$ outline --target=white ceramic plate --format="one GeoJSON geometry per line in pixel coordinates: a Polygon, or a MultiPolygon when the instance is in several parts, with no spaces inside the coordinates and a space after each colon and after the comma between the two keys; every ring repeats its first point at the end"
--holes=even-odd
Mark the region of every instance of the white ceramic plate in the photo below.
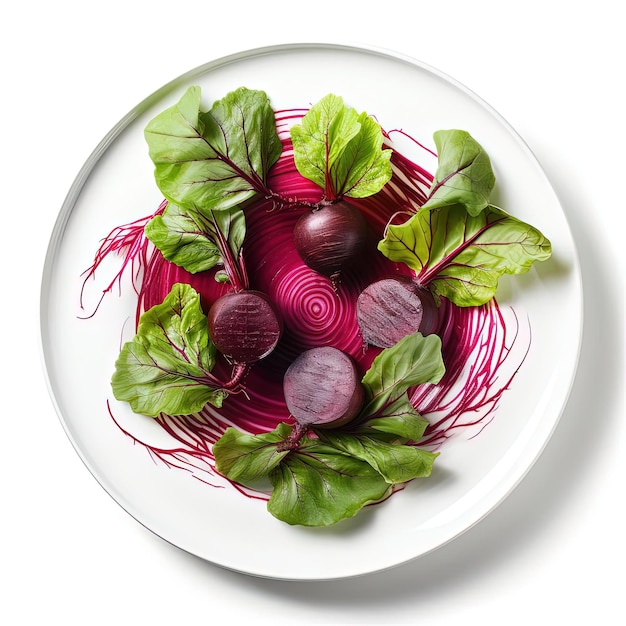
{"type": "MultiPolygon", "coordinates": [[[[139,104],[103,139],[76,178],[53,231],[43,274],[41,301],[42,350],[52,398],[67,434],[92,475],[130,515],[164,540],[213,563],[248,574],[281,579],[310,580],[350,577],[389,568],[428,553],[460,535],[495,508],[514,488],[537,459],[556,426],[567,399],[576,369],[582,326],[582,296],[578,260],[569,227],[555,193],[528,147],[501,117],[469,90],[443,74],[414,60],[386,51],[335,45],[300,44],[252,50],[205,64],[174,80],[139,104]],[[553,258],[535,265],[529,274],[502,283],[497,298],[527,320],[532,338],[527,358],[501,402],[494,420],[475,438],[459,437],[446,444],[432,477],[332,528],[312,529],[289,526],[272,518],[261,501],[249,499],[231,488],[213,488],[185,473],[154,462],[142,446],[136,446],[117,429],[107,409],[112,368],[120,346],[123,325],[132,326],[135,302],[129,287],[108,296],[94,318],[82,321],[78,300],[83,271],[90,266],[97,244],[111,228],[151,213],[160,200],[143,136],[143,128],[152,117],[179,99],[188,85],[197,84],[211,101],[242,85],[267,91],[275,108],[307,107],[329,92],[337,93],[358,109],[373,113],[384,128],[401,128],[427,143],[436,129],[461,128],[470,131],[490,154],[496,172],[500,205],[541,230],[553,243],[553,258]]],[[[112,264],[100,272],[108,281],[119,266],[112,264]]],[[[145,433],[155,441],[166,435],[152,429],[145,433]]]]}

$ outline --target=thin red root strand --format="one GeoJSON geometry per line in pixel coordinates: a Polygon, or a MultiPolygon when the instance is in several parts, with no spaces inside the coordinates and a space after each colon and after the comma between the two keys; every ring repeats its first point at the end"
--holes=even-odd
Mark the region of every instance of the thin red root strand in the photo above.
{"type": "Polygon", "coordinates": [[[234,363],[230,380],[222,384],[222,388],[232,393],[244,391],[243,383],[246,375],[250,368],[250,364],[234,363]]]}
{"type": "Polygon", "coordinates": [[[212,487],[223,488],[228,483],[238,491],[249,498],[267,501],[269,494],[247,488],[232,481],[225,477],[216,470],[214,457],[212,453],[212,446],[222,435],[223,424],[217,422],[207,413],[185,416],[170,416],[162,414],[155,419],[168,435],[180,445],[169,448],[162,448],[141,440],[122,426],[114,415],[108,401],[107,408],[111,418],[121,432],[135,443],[145,448],[154,462],[160,462],[166,467],[184,471],[190,474],[197,480],[212,487]],[[222,479],[222,485],[216,479],[222,479]]]}
{"type": "Polygon", "coordinates": [[[519,337],[519,321],[512,311],[514,318],[513,337],[507,335],[511,330],[496,302],[492,301],[487,305],[464,311],[453,310],[452,318],[458,317],[459,313],[463,313],[467,319],[464,325],[452,322],[444,333],[444,340],[450,345],[456,345],[461,349],[450,351],[446,365],[446,373],[439,385],[418,387],[411,400],[421,413],[432,419],[421,445],[432,445],[443,442],[455,430],[478,429],[474,437],[492,420],[504,392],[509,389],[512,381],[525,359],[529,348],[527,344],[525,351],[505,374],[505,364],[511,357],[511,352],[519,337]],[[453,327],[464,329],[459,336],[453,336],[453,327]]]}
{"type": "Polygon", "coordinates": [[[80,306],[84,311],[84,294],[87,283],[90,279],[94,279],[97,271],[106,258],[113,254],[123,255],[120,269],[105,289],[94,309],[86,318],[94,316],[105,296],[112,291],[116,283],[121,291],[121,282],[124,274],[129,266],[131,270],[131,284],[138,295],[142,288],[141,283],[144,269],[150,264],[150,242],[145,236],[144,231],[147,224],[154,216],[162,213],[167,205],[167,201],[163,201],[154,213],[125,225],[114,228],[102,241],[95,255],[92,265],[83,273],[84,279],[80,293],[80,306]]]}

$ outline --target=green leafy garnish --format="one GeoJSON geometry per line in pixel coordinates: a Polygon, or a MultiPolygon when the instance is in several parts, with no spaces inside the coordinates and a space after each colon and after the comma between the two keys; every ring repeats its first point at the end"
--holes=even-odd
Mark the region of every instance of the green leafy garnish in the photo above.
{"type": "Polygon", "coordinates": [[[438,154],[438,165],[428,198],[422,209],[431,209],[459,204],[463,206],[471,216],[475,216],[488,206],[490,196],[495,184],[495,176],[492,169],[490,158],[481,146],[467,131],[457,130],[441,130],[435,132],[433,136],[438,154]]]}
{"type": "Polygon", "coordinates": [[[174,285],[162,304],[156,305],[141,315],[135,337],[124,345],[116,362],[111,384],[115,399],[129,403],[134,412],[154,417],[162,413],[173,415],[185,415],[200,411],[208,402],[219,408],[226,394],[210,373],[215,364],[216,351],[209,338],[206,316],[202,310],[199,294],[189,285],[179,283],[174,285]]]}
{"type": "Polygon", "coordinates": [[[289,451],[279,449],[278,444],[284,441],[291,431],[290,427],[285,424],[280,424],[274,431],[257,435],[251,435],[230,426],[213,446],[213,452],[217,460],[219,457],[218,469],[232,480],[245,485],[253,486],[266,477],[274,470],[289,451]]]}
{"type": "Polygon", "coordinates": [[[405,393],[409,387],[428,382],[437,383],[446,371],[441,356],[441,340],[439,336],[433,334],[425,337],[418,333],[405,337],[392,347],[381,351],[374,360],[370,368],[365,374],[362,381],[366,390],[366,404],[363,410],[363,414],[370,416],[378,415],[385,407],[389,407],[405,393]]]}
{"type": "MultiPolygon", "coordinates": [[[[428,425],[428,421],[417,412],[406,393],[404,393],[396,400],[390,403],[373,416],[367,417],[359,426],[359,432],[376,431],[378,438],[391,441],[419,441],[428,425]]],[[[434,379],[428,382],[434,382],[434,379]]]]}
{"type": "Polygon", "coordinates": [[[295,165],[300,173],[323,189],[327,199],[331,200],[343,197],[362,198],[375,194],[390,180],[392,173],[390,159],[392,150],[382,148],[383,137],[380,125],[364,112],[359,114],[356,110],[345,105],[342,98],[331,93],[312,106],[300,123],[291,128],[295,165]]]}
{"type": "Polygon", "coordinates": [[[166,259],[192,273],[197,273],[211,269],[217,265],[228,265],[230,259],[238,259],[243,244],[246,230],[244,211],[236,207],[216,211],[189,209],[182,210],[178,205],[169,203],[163,213],[152,218],[145,228],[145,235],[161,252],[166,259]]]}
{"type": "Polygon", "coordinates": [[[155,179],[160,190],[169,201],[184,208],[225,209],[238,205],[257,194],[267,192],[266,181],[269,169],[278,159],[283,149],[276,130],[275,115],[266,93],[241,87],[215,102],[207,113],[200,110],[201,92],[198,86],[188,88],[178,103],[162,112],[149,122],[144,133],[149,149],[149,154],[155,166],[155,179]]]}
{"type": "Polygon", "coordinates": [[[385,237],[379,244],[379,248],[390,260],[404,263],[414,270],[418,281],[423,285],[428,285],[433,292],[448,299],[458,306],[472,306],[484,304],[494,297],[500,276],[504,274],[519,274],[527,272],[534,262],[548,259],[551,254],[551,244],[539,230],[509,215],[500,209],[490,206],[474,217],[468,214],[463,206],[456,205],[428,211],[420,210],[402,225],[389,225],[385,237]]]}
{"type": "Polygon", "coordinates": [[[277,518],[289,524],[311,526],[328,526],[355,515],[367,504],[378,501],[390,494],[391,486],[378,471],[368,463],[315,440],[306,440],[298,450],[287,455],[284,459],[269,475],[273,488],[267,510],[277,518]]]}
{"type": "Polygon", "coordinates": [[[368,435],[358,435],[330,430],[322,434],[322,440],[336,449],[350,456],[364,461],[381,474],[388,484],[400,484],[416,478],[431,476],[434,461],[438,454],[421,449],[416,446],[388,442],[374,434],[368,435]]]}
{"type": "Polygon", "coordinates": [[[514,217],[489,202],[496,181],[489,157],[482,147],[468,132],[460,130],[444,130],[433,133],[438,152],[438,168],[427,200],[410,219],[401,224],[388,224],[383,238],[377,248],[391,261],[404,263],[415,272],[416,281],[435,295],[445,297],[458,306],[465,307],[483,305],[495,296],[499,279],[503,274],[521,274],[527,272],[535,261],[546,261],[551,255],[551,242],[536,228],[514,217]]]}
{"type": "Polygon", "coordinates": [[[266,93],[241,87],[215,102],[207,113],[200,109],[201,92],[198,86],[187,89],[177,104],[165,110],[149,122],[144,131],[150,156],[155,166],[155,181],[169,203],[164,211],[152,219],[146,227],[146,235],[168,260],[192,273],[206,271],[221,263],[225,271],[215,277],[230,281],[236,289],[247,288],[246,272],[240,255],[246,230],[244,213],[240,204],[257,195],[272,195],[266,183],[269,170],[282,153],[282,144],[278,136],[274,112],[266,93]]]}

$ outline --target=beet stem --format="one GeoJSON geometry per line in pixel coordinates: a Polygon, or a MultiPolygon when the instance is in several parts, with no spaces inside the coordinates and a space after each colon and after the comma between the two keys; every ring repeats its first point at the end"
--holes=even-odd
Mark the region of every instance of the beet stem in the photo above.
{"type": "Polygon", "coordinates": [[[298,421],[294,426],[289,436],[282,441],[278,443],[277,448],[278,453],[279,452],[299,450],[301,438],[309,431],[309,426],[301,424],[298,421]]]}
{"type": "Polygon", "coordinates": [[[225,237],[213,215],[212,221],[215,232],[216,242],[221,254],[225,270],[235,291],[242,291],[247,289],[249,283],[246,269],[242,254],[235,258],[226,237],[225,237]]]}
{"type": "Polygon", "coordinates": [[[248,372],[250,367],[249,364],[239,363],[235,363],[232,372],[230,380],[224,383],[221,383],[222,388],[230,392],[236,391],[241,389],[241,385],[243,380],[248,372]]]}
{"type": "Polygon", "coordinates": [[[319,209],[329,203],[323,200],[316,202],[312,202],[291,197],[286,197],[276,192],[273,191],[265,196],[265,200],[271,201],[272,205],[270,212],[273,212],[281,210],[287,210],[298,209],[304,207],[308,208],[314,211],[319,209]]]}

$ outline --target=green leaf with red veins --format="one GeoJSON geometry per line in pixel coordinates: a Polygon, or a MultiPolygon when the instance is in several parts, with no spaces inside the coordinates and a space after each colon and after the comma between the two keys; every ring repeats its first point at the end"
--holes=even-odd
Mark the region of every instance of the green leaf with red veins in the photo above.
{"type": "Polygon", "coordinates": [[[287,454],[288,450],[280,451],[277,444],[283,441],[289,435],[290,429],[286,424],[281,424],[272,432],[255,435],[244,433],[230,426],[213,446],[212,450],[216,463],[216,469],[231,480],[253,487],[269,475],[287,454]]]}
{"type": "Polygon", "coordinates": [[[364,461],[381,474],[389,484],[400,484],[418,478],[428,477],[432,472],[433,464],[439,453],[434,453],[414,446],[387,442],[377,436],[359,435],[338,431],[331,430],[320,434],[324,442],[352,457],[364,461]]]}
{"type": "Polygon", "coordinates": [[[292,127],[291,132],[295,164],[301,175],[314,182],[323,190],[327,199],[332,200],[343,197],[363,198],[377,193],[391,179],[392,171],[390,162],[391,150],[382,148],[383,137],[380,125],[364,112],[359,114],[356,110],[345,105],[342,98],[333,94],[329,94],[311,107],[299,124],[292,127]]]}
{"type": "Polygon", "coordinates": [[[421,209],[431,209],[458,204],[463,205],[470,215],[476,216],[489,205],[490,196],[495,184],[495,178],[489,157],[482,147],[466,130],[440,130],[433,133],[438,155],[438,165],[428,199],[421,209]]]}
{"type": "Polygon", "coordinates": [[[439,382],[445,372],[445,368],[441,352],[441,339],[435,334],[424,336],[419,332],[405,337],[392,347],[382,350],[376,357],[362,379],[366,392],[366,402],[358,420],[371,417],[377,417],[404,395],[409,388],[419,384],[439,382]]]}
{"type": "Polygon", "coordinates": [[[476,216],[470,216],[464,207],[457,205],[429,211],[421,210],[403,224],[388,226],[385,237],[378,245],[380,251],[392,261],[404,263],[414,270],[418,282],[440,296],[445,297],[458,306],[477,306],[488,302],[496,293],[499,278],[505,274],[520,274],[528,272],[534,262],[547,260],[551,255],[551,245],[548,239],[537,229],[491,205],[476,216]]]}
{"type": "Polygon", "coordinates": [[[206,316],[202,310],[200,296],[191,286],[179,283],[174,285],[162,303],[151,308],[141,315],[136,335],[124,345],[117,359],[111,382],[113,393],[117,400],[128,402],[135,413],[156,417],[162,412],[171,415],[187,415],[199,411],[208,403],[220,407],[225,394],[210,373],[215,363],[216,350],[209,338],[206,316]]]}
{"type": "Polygon", "coordinates": [[[272,494],[268,503],[268,511],[278,519],[292,525],[315,526],[328,526],[355,515],[367,504],[381,500],[390,494],[391,488],[382,475],[366,462],[343,453],[334,448],[310,439],[296,451],[290,452],[270,474],[269,478],[273,486],[272,494]]]}
{"type": "Polygon", "coordinates": [[[217,265],[225,265],[230,271],[232,265],[237,265],[246,232],[245,214],[240,208],[236,207],[216,211],[189,209],[185,209],[169,202],[163,213],[152,218],[145,228],[146,236],[161,252],[166,259],[192,273],[197,273],[211,269],[217,265]]]}
{"type": "Polygon", "coordinates": [[[166,259],[192,273],[202,272],[211,269],[221,262],[222,256],[219,248],[215,243],[202,216],[182,209],[178,205],[170,203],[163,213],[152,218],[145,228],[146,237],[158,248],[166,259]]]}
{"type": "Polygon", "coordinates": [[[277,133],[275,116],[268,97],[264,92],[241,87],[215,102],[208,112],[201,111],[201,91],[197,85],[188,88],[178,103],[160,113],[147,124],[144,133],[150,156],[155,166],[154,174],[158,187],[168,200],[185,208],[223,209],[235,206],[256,195],[269,193],[266,183],[269,170],[282,153],[282,144],[277,133]]]}
{"type": "Polygon", "coordinates": [[[378,438],[384,437],[387,441],[416,442],[423,436],[429,422],[418,413],[405,392],[404,394],[384,407],[377,415],[358,422],[354,432],[359,433],[367,433],[372,430],[376,431],[378,438]]]}

